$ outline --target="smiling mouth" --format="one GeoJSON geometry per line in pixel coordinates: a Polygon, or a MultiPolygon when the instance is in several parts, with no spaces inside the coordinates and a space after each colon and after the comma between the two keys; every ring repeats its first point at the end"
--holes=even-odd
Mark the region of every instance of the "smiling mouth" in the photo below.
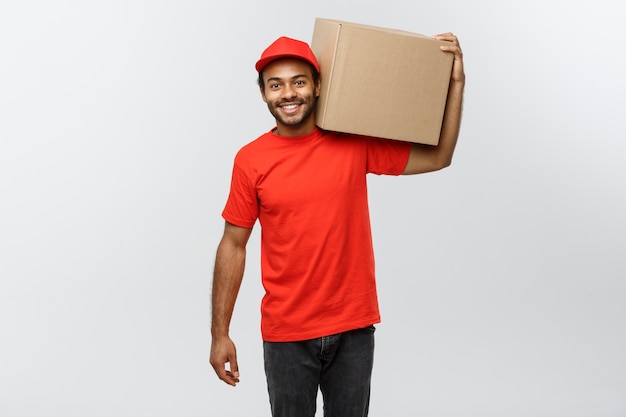
{"type": "Polygon", "coordinates": [[[298,109],[300,106],[300,104],[298,103],[289,103],[291,104],[287,104],[281,105],[279,106],[282,111],[286,113],[295,113],[298,109]]]}

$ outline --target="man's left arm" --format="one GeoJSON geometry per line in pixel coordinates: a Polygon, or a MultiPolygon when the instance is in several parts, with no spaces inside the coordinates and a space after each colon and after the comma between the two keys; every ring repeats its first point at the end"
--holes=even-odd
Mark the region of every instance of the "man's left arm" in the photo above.
{"type": "Polygon", "coordinates": [[[402,174],[406,175],[424,173],[439,170],[451,164],[460,129],[465,81],[465,76],[463,64],[463,57],[459,42],[456,36],[451,33],[447,33],[434,36],[435,39],[447,41],[449,45],[441,46],[442,51],[454,54],[453,66],[448,94],[439,142],[436,146],[412,143],[407,164],[402,174]]]}

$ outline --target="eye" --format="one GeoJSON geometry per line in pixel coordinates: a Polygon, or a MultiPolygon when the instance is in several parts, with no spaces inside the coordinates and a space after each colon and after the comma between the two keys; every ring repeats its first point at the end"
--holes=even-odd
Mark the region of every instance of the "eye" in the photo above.
{"type": "Polygon", "coordinates": [[[280,85],[277,83],[271,83],[269,86],[270,89],[278,89],[280,85]]]}
{"type": "Polygon", "coordinates": [[[301,86],[305,84],[305,81],[303,80],[298,80],[294,83],[298,86],[301,86]]]}

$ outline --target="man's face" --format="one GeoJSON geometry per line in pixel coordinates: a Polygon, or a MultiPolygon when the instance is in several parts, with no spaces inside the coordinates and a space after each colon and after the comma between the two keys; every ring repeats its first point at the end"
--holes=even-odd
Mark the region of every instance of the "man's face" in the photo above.
{"type": "Polygon", "coordinates": [[[264,85],[261,89],[263,99],[267,104],[269,110],[276,120],[279,134],[287,135],[292,130],[299,130],[304,127],[314,129],[314,112],[317,98],[319,94],[319,83],[315,86],[309,64],[301,60],[288,58],[274,61],[266,66],[263,71],[263,77],[264,85]]]}

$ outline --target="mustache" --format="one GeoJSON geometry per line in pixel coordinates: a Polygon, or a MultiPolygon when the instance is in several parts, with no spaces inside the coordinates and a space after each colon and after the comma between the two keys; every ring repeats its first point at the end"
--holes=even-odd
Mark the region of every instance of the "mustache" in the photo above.
{"type": "Polygon", "coordinates": [[[283,99],[274,103],[278,106],[280,105],[285,104],[303,104],[307,101],[301,98],[293,98],[291,99],[283,99]]]}

